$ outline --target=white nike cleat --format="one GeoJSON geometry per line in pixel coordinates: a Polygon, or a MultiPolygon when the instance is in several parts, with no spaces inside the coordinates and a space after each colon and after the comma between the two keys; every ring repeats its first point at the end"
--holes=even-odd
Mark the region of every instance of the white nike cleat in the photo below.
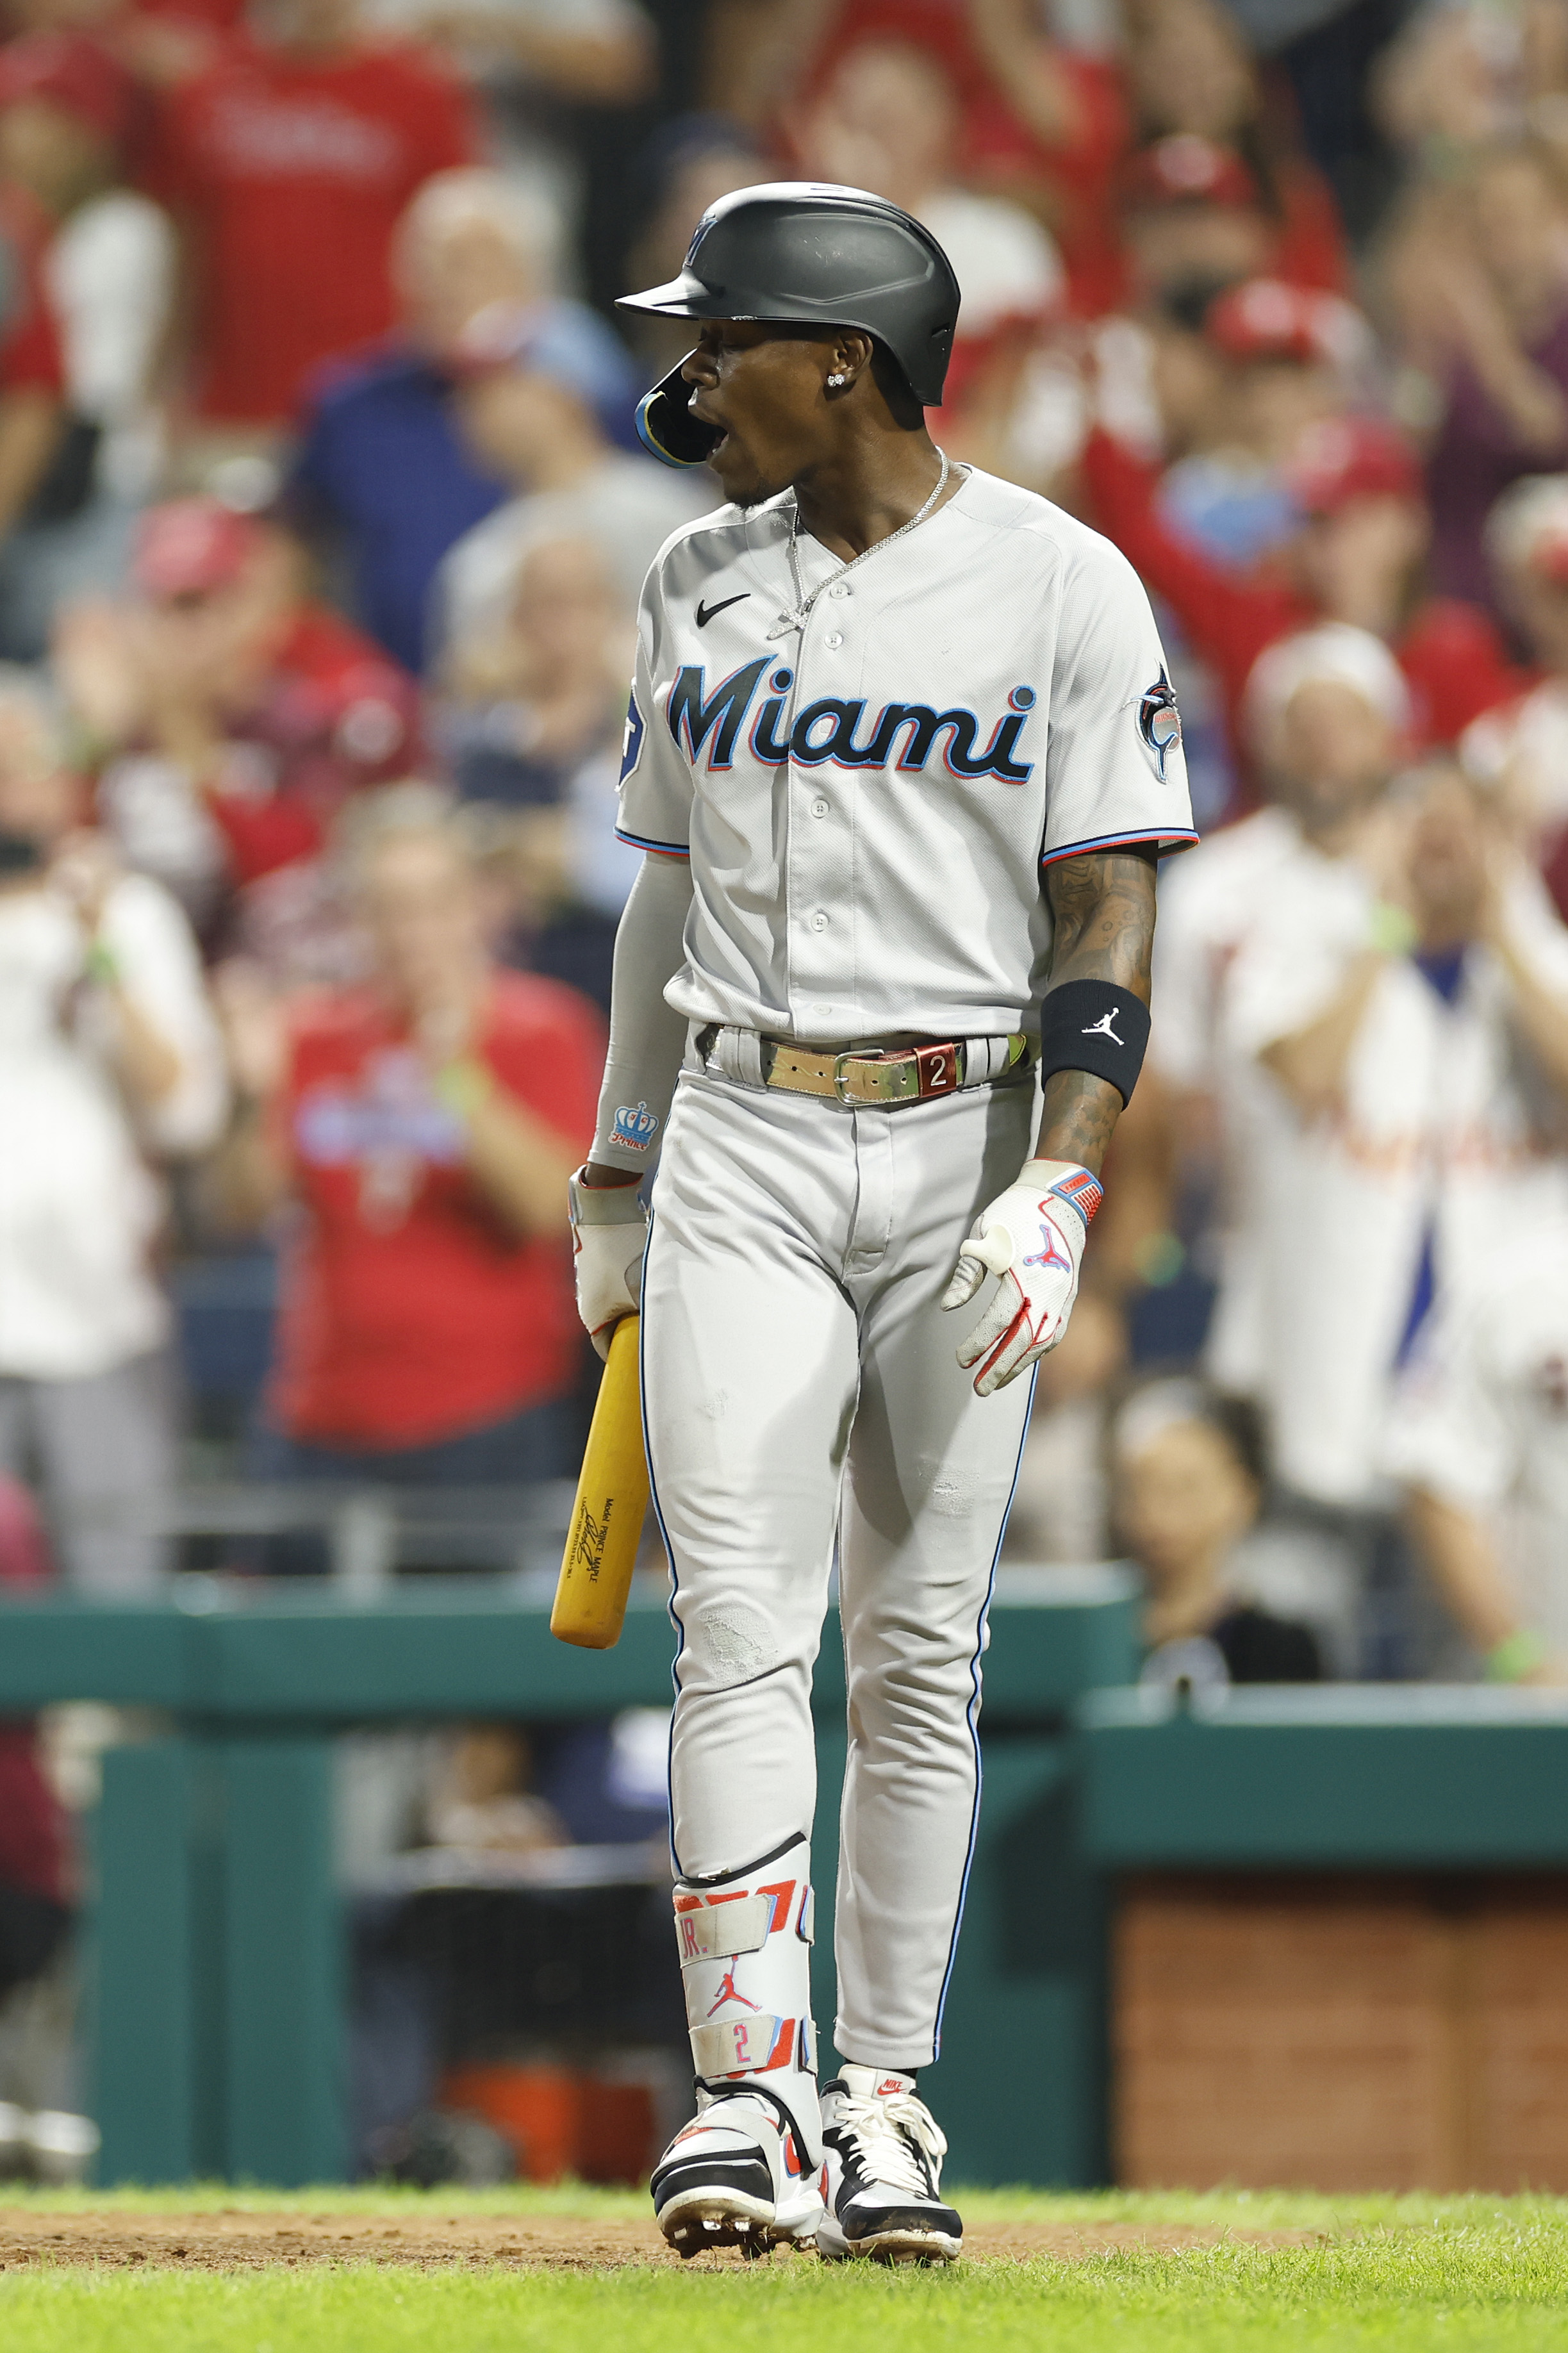
{"type": "Polygon", "coordinates": [[[672,2141],[649,2181],[658,2222],[668,2242],[685,2259],[710,2247],[737,2245],[745,2256],[759,2256],[779,2244],[809,2243],[824,2218],[824,2168],[812,2169],[802,2136],[784,2102],[760,2084],[715,2088],[698,2081],[698,2115],[672,2141]]]}
{"type": "Polygon", "coordinates": [[[827,2183],[827,2212],[816,2235],[818,2253],[831,2260],[862,2257],[891,2263],[946,2263],[962,2253],[963,2228],[959,2214],[940,2198],[941,2167],[947,2142],[907,2077],[861,2065],[845,2064],[840,2076],[824,2087],[821,2095],[827,2183]]]}

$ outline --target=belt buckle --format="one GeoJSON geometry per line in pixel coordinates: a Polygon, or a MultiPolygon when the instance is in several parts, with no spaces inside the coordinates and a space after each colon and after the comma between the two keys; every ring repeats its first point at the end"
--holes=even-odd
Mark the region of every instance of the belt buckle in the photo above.
{"type": "Polygon", "coordinates": [[[851,1103],[897,1103],[918,1100],[922,1092],[919,1053],[912,1050],[876,1057],[847,1051],[835,1056],[833,1075],[835,1091],[841,1102],[851,1103]],[[861,1076],[859,1085],[852,1084],[846,1076],[850,1068],[861,1076]]]}

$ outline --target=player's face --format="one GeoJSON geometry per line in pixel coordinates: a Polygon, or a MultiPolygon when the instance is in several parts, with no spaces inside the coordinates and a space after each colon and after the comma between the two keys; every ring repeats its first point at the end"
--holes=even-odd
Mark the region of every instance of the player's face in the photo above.
{"type": "Polygon", "coordinates": [[[831,428],[831,411],[823,393],[832,357],[832,336],[752,322],[702,322],[700,341],[681,372],[695,389],[690,410],[700,420],[719,428],[723,436],[709,460],[729,499],[748,507],[777,495],[822,458],[831,428]]]}

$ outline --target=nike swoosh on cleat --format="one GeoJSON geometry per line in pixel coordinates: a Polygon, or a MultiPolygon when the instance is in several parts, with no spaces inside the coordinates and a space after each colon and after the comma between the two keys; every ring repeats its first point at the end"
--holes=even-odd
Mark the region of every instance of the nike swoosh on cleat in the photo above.
{"type": "Polygon", "coordinates": [[[741,601],[749,596],[750,592],[738,592],[738,594],[711,606],[706,606],[700,597],[695,616],[696,627],[700,630],[705,628],[709,621],[735,603],[741,601]]]}

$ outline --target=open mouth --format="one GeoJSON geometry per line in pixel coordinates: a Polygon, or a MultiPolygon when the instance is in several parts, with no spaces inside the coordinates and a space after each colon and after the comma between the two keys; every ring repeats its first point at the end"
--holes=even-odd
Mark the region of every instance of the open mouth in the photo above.
{"type": "Polygon", "coordinates": [[[703,406],[701,393],[694,393],[688,404],[689,415],[716,436],[709,460],[725,448],[729,438],[729,428],[703,406]]]}

